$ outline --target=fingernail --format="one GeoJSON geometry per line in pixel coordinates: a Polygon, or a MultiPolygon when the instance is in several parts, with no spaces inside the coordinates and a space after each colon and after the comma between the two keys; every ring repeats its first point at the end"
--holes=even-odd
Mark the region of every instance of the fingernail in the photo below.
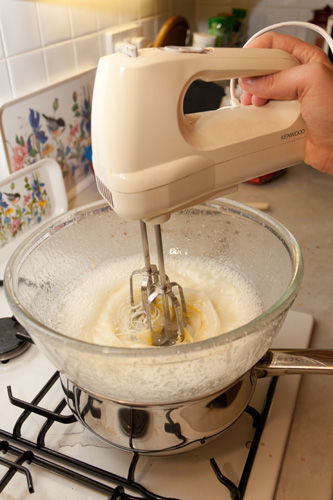
{"type": "Polygon", "coordinates": [[[257,78],[249,77],[243,77],[239,79],[239,83],[242,84],[242,83],[247,85],[251,85],[255,83],[257,80],[257,78]]]}

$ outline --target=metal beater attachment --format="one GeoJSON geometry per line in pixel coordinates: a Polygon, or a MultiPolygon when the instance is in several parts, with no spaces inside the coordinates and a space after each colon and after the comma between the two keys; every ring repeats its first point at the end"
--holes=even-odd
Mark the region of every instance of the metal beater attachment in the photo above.
{"type": "Polygon", "coordinates": [[[171,282],[165,272],[164,259],[162,243],[161,228],[159,224],[154,226],[156,244],[158,261],[158,267],[151,264],[146,224],[140,220],[140,226],[143,250],[144,255],[145,267],[134,271],[131,275],[130,280],[130,295],[131,305],[135,306],[133,283],[133,279],[136,274],[142,274],[141,291],[141,300],[148,327],[152,334],[154,346],[165,346],[174,345],[178,339],[183,340],[185,333],[187,310],[183,290],[181,286],[175,282],[171,282]],[[161,329],[155,330],[153,325],[152,312],[152,308],[155,304],[158,308],[160,304],[162,305],[163,317],[163,325],[161,329]],[[175,295],[173,289],[177,290],[175,295]]]}

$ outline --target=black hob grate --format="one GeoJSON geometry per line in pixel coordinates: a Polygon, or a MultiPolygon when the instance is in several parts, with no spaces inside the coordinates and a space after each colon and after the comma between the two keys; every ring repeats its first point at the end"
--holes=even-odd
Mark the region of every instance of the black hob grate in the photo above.
{"type": "MultiPolygon", "coordinates": [[[[65,400],[61,399],[53,411],[43,408],[40,404],[53,386],[59,382],[59,374],[57,371],[47,382],[31,402],[22,401],[13,396],[10,386],[8,388],[8,396],[12,404],[19,407],[23,410],[19,417],[14,424],[12,432],[0,430],[0,449],[3,453],[0,457],[0,463],[8,469],[0,481],[0,494],[17,473],[21,473],[26,477],[27,487],[30,493],[34,492],[33,472],[34,466],[42,468],[104,494],[107,500],[147,499],[152,500],[182,500],[163,496],[149,490],[136,481],[136,468],[141,455],[133,453],[126,478],[94,466],[49,448],[45,444],[48,431],[55,422],[59,422],[64,426],[77,421],[73,415],[62,415],[63,410],[67,407],[65,400]],[[41,425],[35,439],[30,441],[23,436],[22,426],[34,414],[40,415],[45,418],[45,422],[41,425]],[[32,464],[28,469],[27,464],[32,464]]],[[[243,500],[248,481],[275,390],[277,380],[275,376],[270,382],[262,412],[260,413],[249,405],[244,411],[251,416],[253,423],[253,438],[237,485],[225,476],[221,471],[213,457],[209,461],[217,479],[221,484],[221,488],[228,488],[231,500],[243,500]]]]}

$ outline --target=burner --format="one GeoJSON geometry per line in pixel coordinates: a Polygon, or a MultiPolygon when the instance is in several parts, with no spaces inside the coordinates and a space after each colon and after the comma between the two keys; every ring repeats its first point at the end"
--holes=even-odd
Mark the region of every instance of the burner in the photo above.
{"type": "Polygon", "coordinates": [[[16,357],[23,353],[30,347],[32,342],[29,336],[26,331],[18,322],[14,316],[10,317],[0,318],[0,362],[4,363],[15,357],[16,357]]]}

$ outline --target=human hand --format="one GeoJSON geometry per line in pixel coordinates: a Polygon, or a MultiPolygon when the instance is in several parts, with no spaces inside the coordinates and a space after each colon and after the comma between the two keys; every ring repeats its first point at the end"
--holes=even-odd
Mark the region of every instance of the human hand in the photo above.
{"type": "Polygon", "coordinates": [[[246,47],[253,48],[270,48],[281,49],[292,54],[300,63],[300,65],[268,76],[240,79],[239,83],[244,91],[241,100],[243,105],[263,106],[269,99],[280,100],[299,100],[301,112],[307,128],[307,137],[305,151],[305,162],[322,171],[333,175],[333,66],[326,54],[319,48],[292,37],[273,32],[269,32],[251,41],[246,47]]]}

